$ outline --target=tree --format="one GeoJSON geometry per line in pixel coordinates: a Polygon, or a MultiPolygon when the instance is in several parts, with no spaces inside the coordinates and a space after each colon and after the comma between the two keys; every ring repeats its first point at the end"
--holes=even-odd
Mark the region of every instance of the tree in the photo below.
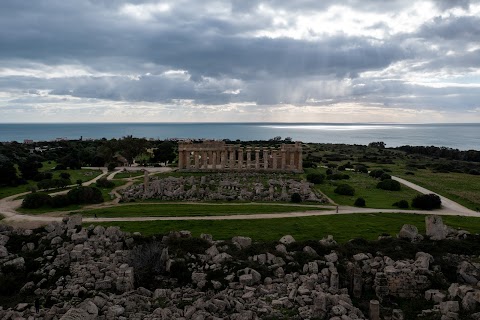
{"type": "Polygon", "coordinates": [[[320,184],[324,181],[325,177],[325,175],[318,173],[308,173],[306,177],[307,181],[316,184],[320,184]]]}
{"type": "Polygon", "coordinates": [[[0,185],[14,185],[17,180],[18,179],[15,167],[13,162],[10,161],[7,157],[0,155],[0,185]]]}
{"type": "Polygon", "coordinates": [[[401,190],[401,186],[399,182],[395,180],[390,179],[386,179],[386,180],[381,181],[377,184],[376,188],[384,190],[394,191],[398,191],[401,190]]]}
{"type": "Polygon", "coordinates": [[[434,194],[424,194],[422,195],[417,195],[412,201],[412,202],[411,206],[415,208],[426,210],[430,210],[437,209],[441,208],[441,199],[438,195],[434,194]]]}
{"type": "Polygon", "coordinates": [[[368,144],[368,147],[380,149],[384,149],[386,145],[385,143],[380,141],[381,142],[372,142],[368,144]]]}
{"type": "Polygon", "coordinates": [[[22,206],[23,208],[34,209],[39,208],[45,205],[49,205],[51,200],[51,198],[48,194],[42,193],[31,193],[26,195],[22,202],[22,206]]]}
{"type": "Polygon", "coordinates": [[[293,193],[291,196],[291,202],[294,203],[300,203],[302,200],[301,195],[298,193],[293,193]]]}
{"type": "Polygon", "coordinates": [[[32,179],[39,173],[38,169],[42,167],[41,163],[31,158],[27,158],[26,160],[22,161],[19,165],[19,169],[22,175],[22,178],[27,180],[31,180],[32,179]]]}
{"type": "Polygon", "coordinates": [[[175,152],[176,148],[176,144],[171,141],[164,141],[156,147],[158,148],[154,150],[154,161],[159,162],[165,162],[170,161],[170,162],[174,160],[176,156],[175,152]]]}
{"type": "Polygon", "coordinates": [[[353,196],[355,193],[355,189],[351,186],[347,184],[341,184],[337,186],[337,188],[333,191],[336,193],[342,195],[346,195],[353,196]]]}
{"type": "Polygon", "coordinates": [[[365,207],[366,205],[365,199],[361,197],[360,197],[356,199],[354,203],[355,206],[360,207],[365,207]]]}

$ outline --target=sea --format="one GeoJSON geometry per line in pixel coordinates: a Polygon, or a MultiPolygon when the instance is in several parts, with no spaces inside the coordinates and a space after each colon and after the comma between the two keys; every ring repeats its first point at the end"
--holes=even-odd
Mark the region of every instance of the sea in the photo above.
{"type": "Polygon", "coordinates": [[[445,147],[463,150],[480,150],[480,123],[443,124],[402,124],[368,123],[240,123],[9,123],[0,125],[0,141],[5,142],[14,141],[21,142],[25,140],[42,141],[49,141],[59,139],[73,140],[82,139],[120,138],[131,135],[135,137],[153,139],[203,139],[258,140],[267,140],[275,137],[290,138],[295,141],[326,143],[357,144],[366,145],[371,142],[382,141],[389,147],[394,147],[406,145],[417,146],[432,146],[445,147]]]}

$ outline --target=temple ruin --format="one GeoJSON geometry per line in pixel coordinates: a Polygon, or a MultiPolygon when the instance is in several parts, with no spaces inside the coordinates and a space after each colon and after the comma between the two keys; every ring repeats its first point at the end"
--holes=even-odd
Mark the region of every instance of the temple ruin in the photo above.
{"type": "Polygon", "coordinates": [[[179,142],[178,147],[179,160],[178,165],[179,170],[186,171],[220,171],[225,170],[248,171],[278,171],[303,172],[302,155],[302,146],[301,142],[295,142],[295,144],[282,144],[280,148],[268,147],[243,147],[240,145],[226,144],[225,141],[204,141],[200,143],[186,142],[179,142]]]}

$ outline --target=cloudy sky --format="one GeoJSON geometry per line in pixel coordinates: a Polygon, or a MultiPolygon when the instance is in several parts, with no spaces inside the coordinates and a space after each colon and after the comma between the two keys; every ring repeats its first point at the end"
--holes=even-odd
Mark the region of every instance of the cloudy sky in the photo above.
{"type": "Polygon", "coordinates": [[[233,0],[229,1],[201,0],[152,1],[144,0],[0,0],[0,122],[134,122],[247,121],[306,122],[480,122],[480,1],[464,0],[412,1],[352,0],[343,1],[327,0],[233,0]]]}

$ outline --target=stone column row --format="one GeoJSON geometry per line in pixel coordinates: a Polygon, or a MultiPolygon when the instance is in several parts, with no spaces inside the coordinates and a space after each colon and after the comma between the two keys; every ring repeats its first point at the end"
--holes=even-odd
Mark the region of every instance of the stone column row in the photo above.
{"type": "Polygon", "coordinates": [[[301,145],[300,148],[295,148],[294,150],[284,149],[279,150],[267,148],[246,148],[228,147],[228,150],[204,150],[179,150],[179,156],[178,165],[179,169],[220,169],[224,169],[228,167],[229,169],[248,170],[254,169],[257,170],[277,169],[284,170],[302,170],[303,168],[301,145]],[[246,153],[246,161],[244,161],[244,153],[246,153]],[[252,152],[254,156],[254,160],[252,160],[252,152]]]}

